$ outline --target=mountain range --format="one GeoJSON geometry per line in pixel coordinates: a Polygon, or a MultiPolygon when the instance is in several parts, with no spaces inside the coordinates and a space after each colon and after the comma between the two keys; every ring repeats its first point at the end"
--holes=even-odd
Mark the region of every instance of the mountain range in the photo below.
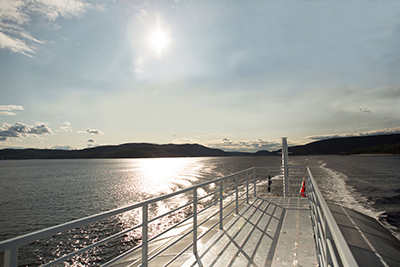
{"type": "MultiPolygon", "coordinates": [[[[4,149],[0,150],[0,159],[70,159],[93,158],[143,158],[166,157],[191,157],[214,156],[253,156],[278,155],[281,150],[273,151],[259,151],[255,153],[237,152],[227,152],[220,149],[209,148],[198,144],[162,144],[164,145],[145,143],[129,143],[127,144],[102,146],[77,150],[34,149],[4,149]]],[[[294,155],[316,155],[339,154],[381,153],[384,154],[400,154],[400,134],[394,134],[390,135],[385,135],[354,137],[340,138],[335,138],[313,142],[309,144],[289,147],[289,151],[294,155]]]]}

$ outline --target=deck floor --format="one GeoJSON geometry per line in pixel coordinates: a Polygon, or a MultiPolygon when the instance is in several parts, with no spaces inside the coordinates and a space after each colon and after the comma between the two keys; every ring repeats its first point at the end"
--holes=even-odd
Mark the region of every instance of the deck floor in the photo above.
{"type": "Polygon", "coordinates": [[[196,258],[194,255],[182,266],[188,266],[192,267],[197,266],[318,266],[317,260],[309,207],[307,198],[285,198],[273,197],[271,198],[258,198],[252,203],[247,205],[235,216],[205,244],[200,249],[196,258]]]}

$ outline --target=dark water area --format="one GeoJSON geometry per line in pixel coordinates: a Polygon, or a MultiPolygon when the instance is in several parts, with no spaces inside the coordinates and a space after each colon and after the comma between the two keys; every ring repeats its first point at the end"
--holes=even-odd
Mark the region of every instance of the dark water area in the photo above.
{"type": "MultiPolygon", "coordinates": [[[[124,206],[189,187],[189,186],[211,180],[254,166],[280,166],[281,158],[277,156],[265,157],[221,157],[197,158],[128,159],[40,160],[0,161],[0,241],[101,212],[124,206]]],[[[400,156],[294,156],[289,159],[291,165],[309,166],[324,196],[327,201],[343,205],[377,219],[398,237],[400,226],[400,156]]],[[[66,253],[85,246],[112,234],[140,223],[140,212],[131,212],[73,230],[45,239],[37,241],[20,249],[20,266],[37,266],[66,253]]],[[[97,249],[79,256],[67,263],[72,266],[96,266],[126,250],[140,244],[140,232],[133,232],[97,249]]],[[[151,208],[151,212],[168,209],[174,203],[160,203],[151,208]]],[[[187,216],[187,210],[170,218],[171,221],[187,216]]],[[[190,196],[183,196],[174,200],[177,204],[186,201],[190,196]]]]}
{"type": "Polygon", "coordinates": [[[375,218],[379,220],[386,228],[390,229],[395,236],[400,240],[400,156],[396,155],[359,155],[357,156],[336,156],[290,157],[293,163],[306,165],[310,167],[324,196],[328,201],[342,205],[375,218]]]}

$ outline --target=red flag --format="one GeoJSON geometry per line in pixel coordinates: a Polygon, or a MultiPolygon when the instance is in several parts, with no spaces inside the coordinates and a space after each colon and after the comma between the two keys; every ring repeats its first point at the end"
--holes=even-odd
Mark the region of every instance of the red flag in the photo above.
{"type": "Polygon", "coordinates": [[[304,178],[300,189],[300,193],[299,191],[300,195],[302,195],[303,197],[307,197],[305,195],[305,178],[304,178]]]}

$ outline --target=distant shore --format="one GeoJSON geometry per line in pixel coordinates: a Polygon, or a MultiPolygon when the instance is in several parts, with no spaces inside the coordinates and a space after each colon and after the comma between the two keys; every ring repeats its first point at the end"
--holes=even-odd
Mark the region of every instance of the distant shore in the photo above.
{"type": "Polygon", "coordinates": [[[371,153],[373,154],[352,154],[349,156],[389,156],[398,155],[396,154],[389,154],[379,153],[375,154],[371,153]]]}

